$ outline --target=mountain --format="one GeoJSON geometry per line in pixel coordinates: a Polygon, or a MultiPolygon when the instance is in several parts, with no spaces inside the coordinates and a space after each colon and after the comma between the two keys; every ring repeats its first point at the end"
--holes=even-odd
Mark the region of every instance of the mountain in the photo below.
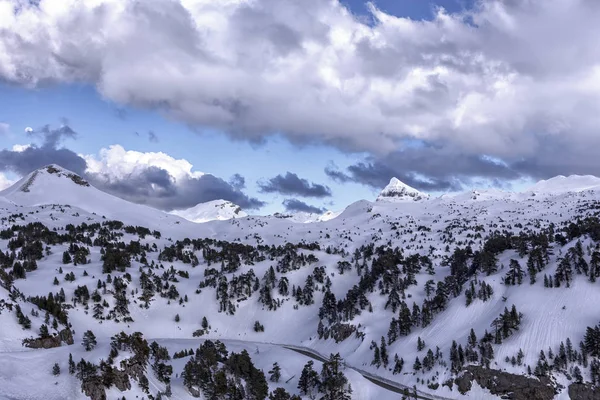
{"type": "MultiPolygon", "coordinates": [[[[8,188],[0,192],[0,202],[21,207],[34,207],[39,206],[66,205],[75,210],[71,212],[83,211],[106,218],[126,221],[130,224],[137,225],[147,225],[150,220],[154,226],[167,232],[174,227],[180,232],[184,230],[192,230],[192,224],[177,216],[143,205],[135,204],[97,189],[79,175],[56,164],[52,164],[35,170],[8,188]]],[[[59,214],[55,213],[54,218],[57,222],[63,219],[59,214]]]]}
{"type": "Polygon", "coordinates": [[[530,192],[473,191],[424,201],[357,201],[333,219],[302,223],[272,216],[253,216],[197,223],[105,194],[71,172],[54,165],[40,169],[0,194],[0,399],[159,398],[184,399],[196,395],[208,399],[217,388],[228,393],[256,393],[259,399],[279,388],[304,399],[325,397],[332,388],[348,391],[343,379],[329,379],[333,367],[352,385],[351,399],[399,399],[405,390],[421,399],[600,399],[600,319],[595,305],[600,301],[600,194],[591,178],[559,178],[530,192]],[[325,384],[301,390],[300,379],[310,360],[316,376],[325,378],[325,384]],[[68,372],[70,355],[75,364],[73,373],[68,372]]]}
{"type": "Polygon", "coordinates": [[[392,178],[389,183],[380,193],[376,200],[377,201],[399,202],[410,201],[420,201],[429,199],[429,195],[421,192],[407,185],[396,178],[392,178]]]}
{"type": "Polygon", "coordinates": [[[294,213],[274,213],[273,217],[281,219],[285,219],[297,223],[311,223],[328,221],[338,216],[341,212],[327,211],[321,213],[296,212],[294,213]]]}
{"type": "Polygon", "coordinates": [[[579,192],[591,190],[600,190],[600,178],[589,175],[583,176],[577,175],[573,175],[566,177],[561,175],[547,180],[540,180],[526,191],[530,192],[546,194],[560,194],[570,192],[579,192]]]}
{"type": "Polygon", "coordinates": [[[215,200],[204,203],[200,203],[195,206],[188,209],[171,211],[171,214],[180,216],[181,217],[192,222],[201,223],[216,220],[226,220],[236,218],[242,218],[248,215],[237,205],[231,202],[223,200],[215,200]]]}

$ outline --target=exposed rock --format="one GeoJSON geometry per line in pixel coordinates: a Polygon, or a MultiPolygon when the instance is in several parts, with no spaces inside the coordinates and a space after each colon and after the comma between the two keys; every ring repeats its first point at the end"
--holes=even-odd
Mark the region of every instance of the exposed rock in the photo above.
{"type": "Polygon", "coordinates": [[[104,385],[102,383],[100,377],[95,377],[82,383],[82,392],[92,400],[105,400],[107,399],[104,385]]]}
{"type": "Polygon", "coordinates": [[[571,400],[595,400],[600,398],[600,388],[589,384],[577,383],[572,383],[568,388],[568,393],[571,400]]]}
{"type": "Polygon", "coordinates": [[[69,329],[63,329],[56,335],[51,337],[43,338],[37,338],[35,339],[31,338],[23,340],[23,346],[36,349],[47,349],[51,348],[60,347],[63,342],[71,346],[74,342],[71,330],[69,329]]]}
{"type": "Polygon", "coordinates": [[[124,371],[118,369],[114,369],[113,372],[113,384],[122,392],[126,390],[130,390],[131,389],[131,385],[128,374],[124,371]]]}
{"type": "Polygon", "coordinates": [[[542,377],[538,379],[491,369],[486,369],[479,366],[467,366],[461,376],[455,379],[459,391],[464,394],[471,390],[473,381],[476,381],[480,386],[489,390],[492,394],[500,396],[504,399],[515,400],[551,400],[555,397],[555,392],[550,379],[546,377],[542,377]]]}

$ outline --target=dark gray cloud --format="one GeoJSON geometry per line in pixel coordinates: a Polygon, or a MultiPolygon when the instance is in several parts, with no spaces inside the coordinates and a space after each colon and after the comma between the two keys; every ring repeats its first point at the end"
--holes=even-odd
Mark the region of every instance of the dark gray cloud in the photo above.
{"type": "Polygon", "coordinates": [[[282,202],[287,212],[303,212],[321,214],[326,210],[315,206],[310,205],[300,200],[296,199],[287,199],[282,202]]]}
{"type": "Polygon", "coordinates": [[[72,128],[67,125],[63,125],[59,128],[53,129],[48,125],[30,132],[27,135],[42,138],[42,145],[33,144],[29,147],[21,151],[15,151],[6,149],[0,150],[0,170],[4,171],[8,170],[16,173],[20,175],[25,175],[34,170],[49,164],[56,163],[70,170],[79,174],[84,174],[87,165],[86,161],[74,152],[65,148],[59,148],[58,145],[63,138],[76,138],[77,134],[72,128]]]}
{"type": "Polygon", "coordinates": [[[258,182],[261,192],[266,193],[278,193],[284,195],[295,195],[305,197],[313,197],[320,198],[333,196],[329,187],[320,184],[309,182],[308,180],[300,178],[294,173],[288,172],[284,175],[278,175],[265,182],[258,182]]]}
{"type": "Polygon", "coordinates": [[[135,203],[144,204],[157,208],[169,211],[176,209],[184,209],[192,207],[200,203],[221,199],[233,202],[244,209],[258,209],[266,204],[255,198],[250,197],[222,179],[206,173],[200,177],[189,177],[176,182],[174,178],[164,169],[152,166],[125,176],[120,179],[111,178],[97,174],[86,174],[92,184],[102,190],[135,203]]]}
{"type": "Polygon", "coordinates": [[[429,146],[409,148],[380,157],[368,157],[363,161],[351,165],[343,171],[331,164],[325,168],[325,173],[333,180],[339,183],[353,182],[365,185],[375,189],[381,189],[387,185],[392,177],[396,177],[405,183],[417,189],[425,191],[457,191],[477,180],[484,180],[495,186],[504,186],[505,182],[521,178],[529,175],[523,166],[516,163],[512,165],[497,159],[480,155],[469,155],[429,146]]]}
{"type": "Polygon", "coordinates": [[[238,190],[242,190],[246,187],[245,180],[245,179],[242,175],[238,174],[235,174],[230,178],[229,183],[232,187],[238,190]]]}

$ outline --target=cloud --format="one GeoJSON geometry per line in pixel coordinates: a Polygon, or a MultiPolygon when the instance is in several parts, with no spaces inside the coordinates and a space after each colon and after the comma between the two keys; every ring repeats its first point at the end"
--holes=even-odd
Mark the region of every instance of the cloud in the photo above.
{"type": "Polygon", "coordinates": [[[16,145],[10,150],[6,149],[0,150],[0,171],[11,171],[21,175],[25,175],[34,170],[49,164],[56,163],[70,170],[79,174],[84,174],[86,167],[86,161],[69,149],[58,147],[63,138],[75,138],[77,134],[67,124],[55,129],[47,125],[37,130],[31,129],[27,134],[31,136],[41,138],[42,144],[16,145]]]}
{"type": "Polygon", "coordinates": [[[0,173],[0,190],[3,190],[9,187],[15,183],[17,181],[9,179],[4,175],[5,174],[0,173]]]}
{"type": "MultiPolygon", "coordinates": [[[[119,145],[114,145],[100,151],[99,156],[91,155],[83,156],[87,162],[86,175],[93,185],[105,191],[130,201],[166,210],[181,209],[192,207],[199,203],[220,199],[231,201],[245,209],[254,209],[262,207],[265,203],[255,198],[250,197],[241,191],[242,187],[233,185],[213,175],[193,170],[193,165],[183,159],[176,159],[162,152],[139,152],[125,149],[119,145]]],[[[243,182],[243,177],[239,176],[238,183],[243,182]]]]}
{"type": "Polygon", "coordinates": [[[235,174],[230,178],[229,183],[232,187],[238,190],[242,190],[246,187],[245,180],[245,179],[242,175],[238,174],[235,174]]]}
{"type": "MultiPolygon", "coordinates": [[[[234,186],[217,177],[194,170],[192,164],[182,159],[176,159],[164,153],[146,153],[125,150],[122,146],[116,145],[101,150],[98,155],[79,155],[69,149],[58,147],[63,138],[76,138],[76,132],[66,124],[54,129],[48,126],[30,132],[32,137],[43,139],[41,144],[16,145],[11,149],[0,150],[0,171],[10,171],[23,176],[38,168],[54,163],[85,177],[95,186],[102,190],[130,201],[169,211],[175,209],[188,208],[202,202],[220,199],[231,201],[246,209],[254,209],[262,207],[265,203],[242,192],[243,186],[234,186]]],[[[0,187],[9,183],[0,173],[0,187]]],[[[236,173],[237,183],[243,185],[244,179],[236,173]]]]}
{"type": "Polygon", "coordinates": [[[439,191],[458,191],[469,185],[482,182],[495,186],[499,186],[532,175],[532,169],[528,169],[520,163],[508,164],[494,158],[461,153],[431,146],[407,147],[401,151],[394,152],[382,157],[368,157],[364,160],[351,165],[343,171],[331,164],[325,168],[325,173],[333,180],[339,183],[355,182],[376,189],[381,189],[387,185],[392,177],[396,177],[405,183],[417,189],[430,192],[439,191]]]}
{"type": "Polygon", "coordinates": [[[159,138],[158,137],[153,131],[149,131],[148,134],[148,139],[150,142],[157,143],[159,142],[159,138]]]}
{"type": "Polygon", "coordinates": [[[21,152],[31,147],[33,145],[29,144],[22,145],[20,144],[16,144],[12,146],[12,151],[17,152],[21,152]]]}
{"type": "Polygon", "coordinates": [[[542,176],[565,170],[581,173],[600,173],[595,154],[600,142],[597,128],[600,123],[600,58],[596,38],[600,33],[600,2],[587,0],[482,0],[471,10],[449,15],[441,9],[432,21],[415,21],[390,15],[370,5],[371,21],[353,16],[339,1],[321,0],[192,1],[76,0],[41,0],[37,2],[0,1],[0,80],[29,87],[45,84],[81,82],[94,85],[102,96],[120,105],[156,109],[191,126],[214,127],[238,138],[259,142],[271,134],[281,134],[296,142],[324,142],[348,151],[366,151],[377,157],[398,151],[406,138],[426,141],[470,157],[492,156],[542,176]]]}
{"type": "Polygon", "coordinates": [[[305,197],[315,197],[319,198],[332,196],[330,188],[323,185],[309,182],[308,180],[299,178],[295,173],[287,172],[286,175],[278,175],[265,182],[257,182],[261,192],[266,193],[278,193],[284,195],[295,195],[305,197]]]}
{"type": "Polygon", "coordinates": [[[296,199],[287,199],[282,202],[287,212],[301,212],[321,214],[326,210],[321,208],[320,208],[307,204],[300,200],[296,199]]]}

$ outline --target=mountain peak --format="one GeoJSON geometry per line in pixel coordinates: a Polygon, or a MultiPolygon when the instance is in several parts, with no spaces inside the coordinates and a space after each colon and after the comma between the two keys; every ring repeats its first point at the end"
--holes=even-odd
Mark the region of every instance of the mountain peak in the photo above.
{"type": "Polygon", "coordinates": [[[49,178],[49,177],[67,179],[80,186],[85,187],[89,187],[90,185],[86,180],[77,174],[66,169],[56,164],[49,164],[30,173],[12,186],[2,192],[4,194],[19,192],[25,192],[27,193],[31,191],[33,185],[40,181],[40,179],[44,180],[43,176],[49,178]]]}
{"type": "Polygon", "coordinates": [[[417,201],[429,199],[429,195],[421,192],[414,188],[406,184],[393,176],[390,181],[390,182],[381,192],[378,197],[376,201],[417,201]]]}

